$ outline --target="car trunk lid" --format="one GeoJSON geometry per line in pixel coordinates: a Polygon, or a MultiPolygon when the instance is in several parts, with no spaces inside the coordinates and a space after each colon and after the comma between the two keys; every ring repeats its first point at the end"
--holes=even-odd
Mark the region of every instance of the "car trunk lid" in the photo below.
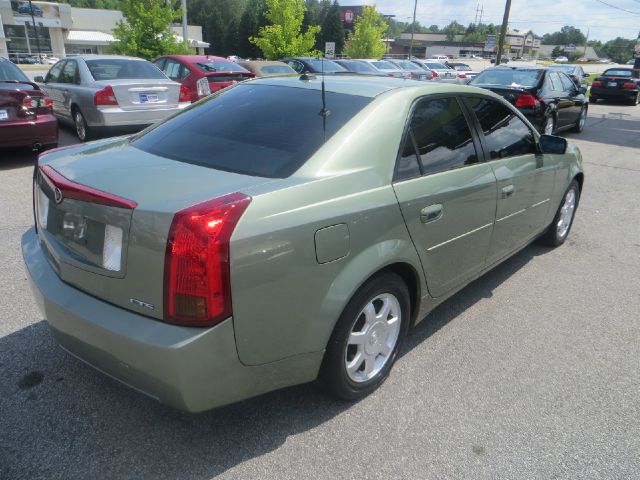
{"type": "Polygon", "coordinates": [[[180,84],[169,80],[147,79],[141,80],[107,80],[96,82],[96,84],[100,89],[110,85],[115,95],[119,107],[125,110],[140,110],[177,107],[179,102],[180,88],[180,84]]]}
{"type": "Polygon", "coordinates": [[[248,193],[252,188],[270,180],[262,178],[221,171],[168,159],[144,152],[129,145],[127,140],[101,142],[96,145],[42,156],[37,170],[34,187],[37,222],[41,243],[54,269],[63,281],[106,301],[157,318],[162,318],[163,273],[169,228],[176,212],[193,205],[234,192],[248,193]]]}
{"type": "Polygon", "coordinates": [[[25,82],[11,81],[0,81],[0,124],[11,122],[22,122],[34,120],[37,116],[45,107],[43,94],[35,84],[25,82]]]}

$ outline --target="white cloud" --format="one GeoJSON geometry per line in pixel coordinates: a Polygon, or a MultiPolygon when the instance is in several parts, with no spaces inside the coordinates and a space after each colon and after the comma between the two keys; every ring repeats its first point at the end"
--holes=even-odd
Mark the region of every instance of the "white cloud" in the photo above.
{"type": "MultiPolygon", "coordinates": [[[[589,29],[589,39],[607,40],[620,36],[627,38],[636,38],[640,29],[640,15],[633,15],[607,6],[594,0],[514,0],[511,7],[510,28],[530,28],[537,34],[551,33],[558,30],[564,25],[572,25],[580,29],[586,34],[589,29]]],[[[442,27],[454,19],[466,26],[475,20],[477,0],[418,0],[416,19],[423,25],[437,24],[442,27]]],[[[396,15],[397,21],[410,21],[413,14],[414,1],[410,0],[362,0],[364,4],[376,4],[380,13],[396,15]]],[[[505,5],[504,0],[480,0],[480,4],[484,6],[483,22],[501,24],[505,5]]],[[[640,13],[640,2],[633,0],[617,0],[611,3],[628,10],[640,13]]]]}

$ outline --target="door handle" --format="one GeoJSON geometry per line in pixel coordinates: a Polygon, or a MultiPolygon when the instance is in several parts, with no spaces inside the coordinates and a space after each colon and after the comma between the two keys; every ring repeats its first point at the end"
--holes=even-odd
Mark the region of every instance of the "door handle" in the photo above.
{"type": "Polygon", "coordinates": [[[428,223],[436,221],[440,219],[443,215],[443,206],[440,204],[434,204],[423,208],[420,212],[420,219],[422,223],[428,223]]]}
{"type": "Polygon", "coordinates": [[[510,185],[506,186],[501,189],[501,193],[502,199],[505,199],[509,197],[514,194],[515,189],[513,185],[510,185]]]}

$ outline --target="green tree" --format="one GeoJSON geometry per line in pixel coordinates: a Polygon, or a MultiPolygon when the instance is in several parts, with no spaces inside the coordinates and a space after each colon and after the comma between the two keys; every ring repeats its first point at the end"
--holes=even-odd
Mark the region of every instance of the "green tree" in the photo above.
{"type": "Polygon", "coordinates": [[[195,25],[201,25],[203,32],[203,39],[211,45],[210,50],[219,55],[226,56],[230,54],[237,54],[237,50],[238,46],[233,45],[234,32],[229,33],[234,23],[239,23],[240,18],[244,10],[243,5],[239,0],[188,0],[188,15],[189,23],[195,25]],[[231,41],[231,46],[227,43],[231,41]]]}
{"type": "Polygon", "coordinates": [[[239,40],[238,51],[238,55],[244,58],[257,58],[262,56],[261,51],[255,44],[250,41],[251,37],[258,35],[260,27],[266,26],[268,22],[265,16],[266,12],[266,4],[265,0],[249,0],[240,19],[238,31],[239,40]]]}
{"type": "Polygon", "coordinates": [[[543,35],[541,42],[542,44],[551,45],[568,45],[566,44],[583,45],[586,43],[586,37],[581,30],[575,27],[566,25],[562,27],[558,32],[543,35]]]}
{"type": "Polygon", "coordinates": [[[121,4],[122,12],[125,20],[119,22],[113,32],[116,42],[109,47],[112,53],[128,55],[151,59],[164,54],[189,53],[191,49],[179,42],[176,37],[170,31],[171,24],[181,18],[182,12],[166,5],[165,0],[130,0],[121,4]]]}
{"type": "Polygon", "coordinates": [[[336,0],[334,2],[328,12],[323,23],[319,37],[322,46],[320,50],[324,50],[324,44],[327,42],[335,42],[335,53],[340,54],[343,49],[345,41],[345,33],[343,23],[340,16],[340,8],[336,0]]]}
{"type": "Polygon", "coordinates": [[[446,34],[447,40],[452,41],[454,40],[456,35],[464,35],[466,31],[466,27],[454,20],[450,24],[446,26],[442,29],[442,33],[446,34]]]}
{"type": "Polygon", "coordinates": [[[302,25],[305,8],[302,0],[266,0],[267,6],[266,17],[272,24],[260,28],[258,36],[251,37],[250,41],[259,47],[266,59],[276,59],[287,56],[315,55],[314,46],[316,42],[316,36],[320,31],[320,26],[309,26],[307,30],[302,33],[302,25]]]}
{"type": "Polygon", "coordinates": [[[353,58],[380,58],[385,52],[385,45],[382,40],[387,29],[387,24],[377,11],[375,6],[365,6],[362,13],[355,21],[354,32],[350,33],[344,51],[349,56],[353,58]]]}
{"type": "Polygon", "coordinates": [[[634,48],[636,43],[636,39],[627,39],[620,37],[618,37],[605,43],[600,50],[600,54],[605,56],[619,63],[624,63],[634,57],[634,48]]]}

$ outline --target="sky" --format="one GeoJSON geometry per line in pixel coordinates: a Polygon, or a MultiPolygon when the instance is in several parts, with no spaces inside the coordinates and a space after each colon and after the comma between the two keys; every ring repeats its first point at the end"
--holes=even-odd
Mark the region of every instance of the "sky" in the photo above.
{"type": "MultiPolygon", "coordinates": [[[[512,0],[509,27],[514,28],[530,28],[537,36],[558,31],[563,25],[572,25],[582,30],[586,34],[589,29],[589,39],[605,41],[620,36],[627,38],[636,38],[640,30],[640,0],[512,0]],[[603,3],[605,2],[621,9],[616,9],[603,3]]],[[[505,0],[418,0],[416,20],[426,26],[437,24],[442,27],[455,20],[464,25],[474,22],[477,4],[484,6],[483,23],[501,24],[505,5],[505,0]]],[[[380,13],[396,15],[396,21],[411,21],[414,3],[412,0],[363,0],[363,4],[376,4],[380,13]]],[[[343,0],[341,4],[348,5],[348,0],[343,0]]],[[[352,4],[361,4],[355,0],[352,4]]]]}

